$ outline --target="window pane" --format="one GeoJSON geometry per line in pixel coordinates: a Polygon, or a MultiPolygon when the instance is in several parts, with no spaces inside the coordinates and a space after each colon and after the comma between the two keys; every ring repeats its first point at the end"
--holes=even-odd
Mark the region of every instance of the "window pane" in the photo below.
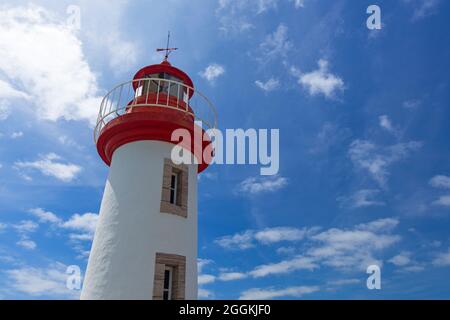
{"type": "Polygon", "coordinates": [[[167,290],[169,289],[170,281],[170,270],[165,270],[164,277],[164,289],[167,290]]]}
{"type": "Polygon", "coordinates": [[[170,202],[171,204],[175,204],[175,191],[176,190],[172,189],[170,191],[170,202]]]}
{"type": "Polygon", "coordinates": [[[163,300],[169,300],[169,292],[165,290],[163,293],[163,300]]]}

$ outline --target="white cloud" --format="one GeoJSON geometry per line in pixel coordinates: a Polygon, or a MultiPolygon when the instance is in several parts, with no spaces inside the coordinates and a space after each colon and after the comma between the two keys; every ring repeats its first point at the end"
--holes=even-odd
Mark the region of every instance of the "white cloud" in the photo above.
{"type": "Polygon", "coordinates": [[[42,159],[31,162],[26,162],[18,161],[14,164],[16,168],[27,169],[27,168],[40,170],[39,171],[43,174],[47,176],[51,176],[55,178],[64,182],[69,182],[76,178],[79,173],[81,172],[82,168],[77,165],[69,163],[66,164],[58,161],[62,158],[54,153],[50,153],[44,156],[41,156],[42,159]]]}
{"type": "Polygon", "coordinates": [[[450,189],[450,178],[449,176],[441,175],[435,175],[429,182],[429,184],[433,187],[437,188],[450,189]]]}
{"type": "Polygon", "coordinates": [[[384,187],[390,174],[388,169],[393,164],[409,156],[410,153],[417,150],[422,146],[422,142],[413,141],[405,143],[400,143],[386,147],[377,145],[367,140],[356,140],[351,143],[348,153],[354,165],[361,169],[367,170],[372,177],[380,186],[384,187]]]}
{"type": "Polygon", "coordinates": [[[216,15],[219,19],[220,25],[220,30],[226,34],[237,34],[245,32],[255,28],[252,22],[255,17],[268,11],[277,8],[278,0],[218,0],[219,5],[216,11],[216,15]]]}
{"type": "Polygon", "coordinates": [[[444,196],[440,196],[437,200],[433,201],[434,206],[435,205],[446,206],[450,206],[450,195],[442,195],[444,196]]]}
{"type": "Polygon", "coordinates": [[[305,4],[305,0],[289,0],[294,3],[294,7],[297,9],[299,8],[303,8],[305,4]]]}
{"type": "Polygon", "coordinates": [[[380,127],[388,132],[392,133],[396,133],[396,130],[392,124],[391,120],[390,119],[387,115],[383,115],[379,116],[379,123],[380,127]]]}
{"type": "Polygon", "coordinates": [[[450,247],[447,252],[439,253],[433,261],[433,265],[442,267],[446,266],[450,266],[450,247]]]}
{"type": "Polygon", "coordinates": [[[362,281],[359,279],[351,278],[353,279],[342,279],[330,281],[326,284],[333,286],[342,286],[356,284],[358,284],[362,281]]]}
{"type": "Polygon", "coordinates": [[[6,274],[9,280],[11,289],[34,296],[49,296],[63,298],[75,298],[80,294],[76,291],[70,290],[66,288],[66,281],[67,277],[66,270],[66,266],[60,263],[53,263],[46,268],[24,267],[5,271],[6,274]]]}
{"type": "Polygon", "coordinates": [[[281,289],[268,288],[268,289],[253,288],[242,292],[239,298],[241,300],[265,300],[284,297],[292,297],[297,298],[301,297],[306,294],[314,293],[319,291],[319,286],[298,286],[296,287],[289,287],[281,289]]]}
{"type": "Polygon", "coordinates": [[[199,275],[201,273],[202,273],[203,268],[207,265],[211,264],[213,261],[209,259],[204,259],[198,258],[197,261],[197,267],[199,275]]]}
{"type": "Polygon", "coordinates": [[[33,232],[37,230],[39,226],[38,224],[30,220],[23,220],[18,224],[12,226],[20,233],[28,233],[33,232]]]}
{"type": "Polygon", "coordinates": [[[403,102],[403,107],[406,109],[414,109],[418,108],[421,104],[422,102],[419,100],[408,100],[403,102]]]}
{"type": "Polygon", "coordinates": [[[10,98],[21,98],[28,99],[29,97],[27,94],[21,91],[14,88],[7,82],[1,79],[0,80],[0,97],[1,99],[10,98]]]}
{"type": "Polygon", "coordinates": [[[376,189],[363,189],[357,191],[353,194],[347,197],[338,197],[337,199],[343,207],[356,208],[361,208],[373,206],[382,206],[386,204],[381,201],[373,199],[380,191],[376,189]]]}
{"type": "Polygon", "coordinates": [[[22,239],[15,243],[18,245],[28,250],[34,250],[37,246],[35,242],[31,240],[27,239],[22,239]]]}
{"type": "Polygon", "coordinates": [[[276,30],[272,33],[267,35],[264,40],[260,45],[260,57],[257,59],[262,63],[266,63],[272,60],[279,58],[285,58],[287,54],[293,47],[293,43],[287,39],[288,28],[283,24],[279,24],[276,30]]]}
{"type": "Polygon", "coordinates": [[[329,64],[327,60],[322,59],[318,61],[319,68],[315,70],[308,73],[303,73],[295,68],[291,68],[291,73],[298,78],[298,83],[303,87],[308,90],[309,94],[313,96],[316,95],[321,94],[328,98],[334,98],[337,92],[344,90],[344,81],[338,76],[328,72],[328,64],[329,64]]]}
{"type": "Polygon", "coordinates": [[[70,219],[63,223],[62,226],[64,228],[80,231],[93,235],[95,231],[98,220],[98,214],[92,213],[85,213],[81,215],[80,214],[76,214],[72,215],[70,219]]]}
{"type": "Polygon", "coordinates": [[[283,241],[297,241],[303,239],[307,233],[307,228],[300,229],[289,227],[278,227],[276,228],[267,228],[263,230],[259,231],[255,233],[254,238],[258,241],[264,244],[269,244],[278,242],[283,241]]]}
{"type": "Polygon", "coordinates": [[[262,90],[266,92],[269,92],[274,90],[278,88],[280,84],[278,79],[271,78],[264,82],[263,82],[259,80],[255,81],[256,86],[262,90]]]}
{"type": "Polygon", "coordinates": [[[276,227],[272,228],[267,228],[257,231],[249,230],[231,235],[224,236],[215,240],[215,243],[224,248],[229,249],[236,249],[243,250],[251,248],[255,246],[255,242],[258,242],[264,245],[268,245],[284,241],[289,241],[293,242],[303,240],[305,236],[313,234],[317,232],[317,228],[306,229],[306,228],[301,229],[290,227],[276,227]]]}
{"type": "Polygon", "coordinates": [[[17,139],[18,138],[23,137],[24,133],[21,131],[16,131],[18,132],[13,132],[10,137],[13,139],[17,139]]]}
{"type": "Polygon", "coordinates": [[[299,270],[313,270],[319,267],[319,265],[315,263],[315,259],[310,257],[298,256],[292,259],[283,261],[276,263],[266,264],[258,266],[248,273],[252,276],[256,278],[265,277],[269,275],[278,274],[284,274],[299,270]]]}
{"type": "Polygon", "coordinates": [[[198,284],[201,285],[212,283],[215,281],[216,277],[214,275],[206,274],[199,274],[198,277],[198,284]]]}
{"type": "Polygon", "coordinates": [[[32,208],[34,209],[30,209],[29,212],[38,218],[40,222],[46,222],[55,223],[59,224],[62,220],[53,213],[48,211],[46,211],[41,208],[32,208]]]}
{"type": "Polygon", "coordinates": [[[224,272],[219,274],[218,279],[221,281],[231,281],[243,279],[247,277],[247,275],[246,273],[238,272],[224,272]]]}
{"type": "Polygon", "coordinates": [[[267,192],[274,192],[286,186],[288,182],[286,178],[276,175],[275,176],[259,177],[251,177],[246,179],[240,183],[238,187],[238,191],[247,194],[254,195],[267,192]]]}
{"type": "Polygon", "coordinates": [[[31,110],[39,118],[54,121],[59,119],[72,120],[87,120],[94,123],[101,99],[95,75],[90,68],[83,54],[82,45],[74,30],[67,26],[65,21],[60,21],[50,12],[41,7],[29,5],[24,7],[4,8],[0,9],[0,64],[0,70],[9,84],[9,91],[14,90],[16,96],[29,97],[34,104],[31,110]],[[22,90],[12,87],[12,83],[22,90]]]}
{"type": "Polygon", "coordinates": [[[212,291],[202,288],[198,288],[198,298],[201,299],[208,299],[213,298],[214,295],[212,291]]]}
{"type": "Polygon", "coordinates": [[[9,116],[11,112],[9,106],[9,104],[7,102],[3,101],[0,100],[0,121],[6,120],[9,116]]]}
{"type": "Polygon", "coordinates": [[[225,68],[221,65],[214,63],[212,63],[206,67],[204,71],[200,72],[199,75],[208,81],[213,83],[216,79],[225,73],[225,68]]]}
{"type": "Polygon", "coordinates": [[[314,257],[324,265],[340,269],[351,269],[355,268],[363,270],[370,264],[382,264],[374,256],[379,252],[391,246],[400,240],[400,236],[389,233],[398,225],[398,220],[392,218],[376,220],[368,223],[358,225],[351,229],[341,229],[333,228],[318,234],[311,237],[316,243],[308,250],[307,255],[314,257]]]}
{"type": "Polygon", "coordinates": [[[224,248],[229,249],[238,249],[243,250],[248,249],[254,247],[253,240],[254,232],[250,230],[249,230],[242,233],[238,233],[230,236],[225,236],[215,240],[215,243],[224,248]]]}
{"type": "Polygon", "coordinates": [[[409,252],[401,252],[401,253],[395,256],[388,260],[388,261],[396,266],[405,266],[411,263],[411,253],[409,252]]]}

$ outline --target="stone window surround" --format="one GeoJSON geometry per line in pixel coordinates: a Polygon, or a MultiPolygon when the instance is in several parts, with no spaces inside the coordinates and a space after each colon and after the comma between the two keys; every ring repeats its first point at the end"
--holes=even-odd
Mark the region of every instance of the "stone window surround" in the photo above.
{"type": "Polygon", "coordinates": [[[185,287],[186,265],[186,257],[181,255],[162,253],[156,253],[155,260],[154,284],[153,289],[153,300],[163,300],[164,273],[167,265],[173,269],[172,280],[172,296],[169,298],[172,300],[185,300],[185,287]]]}
{"type": "Polygon", "coordinates": [[[163,180],[161,202],[160,207],[160,211],[164,213],[168,213],[177,215],[182,217],[187,218],[187,211],[188,189],[188,175],[189,171],[187,166],[183,164],[179,165],[174,164],[171,160],[166,158],[164,159],[163,180]],[[171,177],[174,172],[179,175],[178,177],[177,194],[176,204],[170,203],[170,193],[171,177]]]}

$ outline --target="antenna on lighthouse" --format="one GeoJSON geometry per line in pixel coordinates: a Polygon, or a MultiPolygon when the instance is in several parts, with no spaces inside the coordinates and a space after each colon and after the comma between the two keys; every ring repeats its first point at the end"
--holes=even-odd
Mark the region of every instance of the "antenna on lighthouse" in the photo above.
{"type": "Polygon", "coordinates": [[[167,61],[170,53],[173,51],[177,50],[179,48],[174,48],[176,47],[169,48],[170,38],[170,31],[168,31],[167,42],[166,48],[157,48],[156,51],[159,52],[165,51],[166,52],[165,54],[164,61],[167,61]]]}

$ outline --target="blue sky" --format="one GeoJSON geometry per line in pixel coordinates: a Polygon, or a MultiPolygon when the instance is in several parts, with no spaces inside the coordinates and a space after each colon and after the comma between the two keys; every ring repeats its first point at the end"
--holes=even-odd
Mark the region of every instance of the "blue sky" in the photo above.
{"type": "Polygon", "coordinates": [[[129,80],[140,67],[162,60],[153,50],[165,44],[166,31],[171,29],[173,44],[181,49],[171,56],[171,62],[191,75],[196,87],[213,101],[219,114],[219,128],[280,129],[280,170],[277,176],[261,177],[258,166],[214,165],[202,174],[199,183],[199,296],[208,299],[271,298],[275,299],[428,298],[449,298],[450,238],[450,196],[449,101],[450,39],[448,22],[450,3],[440,0],[357,1],[343,0],[222,0],[218,1],[62,1],[5,1],[0,7],[0,299],[77,298],[80,292],[65,289],[66,267],[73,264],[85,269],[107,172],[94,147],[92,129],[102,96],[117,84],[129,80]],[[366,288],[366,266],[373,263],[381,265],[382,289],[373,291],[366,288]],[[382,14],[382,29],[369,31],[366,26],[368,5],[379,4],[382,14]],[[74,27],[66,10],[72,5],[80,7],[80,28],[74,27]]]}

